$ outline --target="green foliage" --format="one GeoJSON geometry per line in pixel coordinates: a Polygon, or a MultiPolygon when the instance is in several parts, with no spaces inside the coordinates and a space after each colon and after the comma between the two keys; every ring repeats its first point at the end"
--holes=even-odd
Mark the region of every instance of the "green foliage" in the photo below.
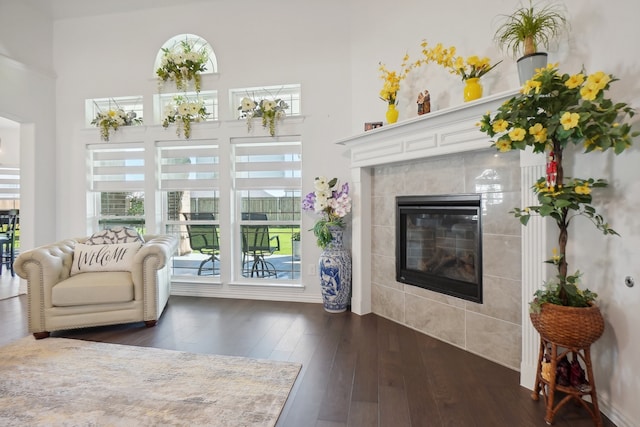
{"type": "Polygon", "coordinates": [[[567,25],[567,21],[562,10],[556,5],[551,4],[539,7],[530,1],[528,6],[522,6],[509,15],[501,15],[504,20],[495,33],[494,40],[500,45],[503,50],[511,51],[514,58],[518,57],[518,53],[522,51],[524,56],[537,52],[539,44],[548,49],[550,41],[558,36],[567,25]]]}
{"type": "Polygon", "coordinates": [[[344,228],[345,225],[341,218],[340,219],[329,221],[321,219],[316,222],[311,230],[312,230],[317,240],[317,244],[320,248],[324,249],[331,243],[332,239],[331,228],[334,227],[344,228]]]}
{"type": "Polygon", "coordinates": [[[607,182],[602,179],[565,177],[563,169],[563,151],[570,144],[584,144],[584,153],[601,152],[611,149],[618,155],[631,146],[633,138],[640,133],[632,131],[630,123],[624,121],[635,115],[635,110],[624,103],[615,103],[604,96],[611,83],[618,79],[599,71],[587,76],[584,71],[573,75],[559,73],[555,64],[537,72],[523,87],[520,94],[510,99],[499,107],[497,112],[484,114],[479,124],[481,131],[493,138],[493,145],[501,152],[531,148],[534,153],[544,153],[547,157],[547,175],[539,179],[532,187],[539,204],[522,208],[515,208],[510,212],[525,226],[533,215],[552,218],[558,227],[559,254],[548,261],[556,266],[558,271],[556,280],[535,293],[533,309],[545,302],[567,306],[584,307],[598,296],[589,290],[581,291],[578,287],[579,272],[568,276],[567,254],[568,228],[572,220],[579,216],[587,218],[605,235],[618,235],[592,205],[592,190],[607,187],[607,182]]]}
{"type": "Polygon", "coordinates": [[[530,312],[539,313],[543,304],[546,303],[576,307],[587,307],[597,299],[597,294],[587,289],[582,291],[578,286],[581,274],[578,270],[574,275],[571,275],[564,278],[557,276],[557,281],[545,283],[543,288],[537,290],[534,294],[534,299],[530,302],[529,307],[530,312]],[[567,296],[566,301],[563,301],[562,294],[567,296]]]}

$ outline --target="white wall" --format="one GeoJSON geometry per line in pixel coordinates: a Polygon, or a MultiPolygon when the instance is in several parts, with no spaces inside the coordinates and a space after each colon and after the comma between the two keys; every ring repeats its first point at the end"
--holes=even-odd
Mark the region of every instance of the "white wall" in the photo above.
{"type": "Polygon", "coordinates": [[[6,167],[15,167],[19,166],[20,156],[19,157],[20,139],[20,127],[19,123],[0,117],[0,136],[1,140],[0,151],[0,165],[6,167]]]}
{"type": "Polygon", "coordinates": [[[21,201],[21,247],[28,248],[51,241],[56,237],[55,223],[56,188],[55,171],[55,139],[54,76],[52,70],[51,56],[52,22],[37,10],[32,9],[26,3],[7,0],[0,0],[0,116],[21,123],[20,133],[21,201]]]}
{"type": "MultiPolygon", "coordinates": [[[[588,155],[577,154],[575,171],[569,171],[568,175],[601,177],[609,180],[611,184],[604,201],[595,203],[598,209],[603,209],[607,219],[623,237],[605,237],[585,221],[577,221],[569,238],[580,236],[580,242],[571,246],[570,266],[584,271],[584,284],[601,295],[600,302],[607,324],[605,334],[591,349],[600,404],[618,426],[640,426],[640,406],[636,404],[640,387],[640,366],[636,362],[640,349],[640,341],[636,326],[640,324],[640,283],[631,289],[624,285],[624,276],[631,276],[640,282],[638,238],[640,223],[638,216],[640,137],[631,150],[617,157],[612,153],[588,155]]],[[[350,2],[352,13],[352,54],[351,59],[353,109],[351,132],[360,132],[364,121],[383,121],[386,105],[377,98],[381,83],[377,71],[378,61],[384,61],[389,68],[398,70],[405,51],[416,59],[421,39],[456,46],[460,54],[467,56],[472,54],[485,55],[504,62],[484,77],[485,95],[518,87],[515,61],[496,47],[492,41],[497,24],[496,15],[511,12],[516,2],[504,0],[490,0],[480,3],[474,1],[429,3],[415,0],[403,0],[392,4],[379,0],[356,0],[350,2]]],[[[609,4],[592,0],[565,0],[571,24],[571,32],[549,55],[550,62],[560,62],[560,69],[571,73],[579,71],[583,63],[589,73],[600,70],[616,75],[621,81],[613,83],[611,94],[615,99],[640,107],[640,81],[636,78],[640,69],[637,41],[640,37],[635,0],[618,0],[609,4]]],[[[462,103],[462,84],[457,77],[443,73],[434,65],[417,70],[418,75],[409,77],[401,89],[399,100],[400,120],[416,116],[415,93],[428,88],[435,101],[435,109],[462,103]]]]}

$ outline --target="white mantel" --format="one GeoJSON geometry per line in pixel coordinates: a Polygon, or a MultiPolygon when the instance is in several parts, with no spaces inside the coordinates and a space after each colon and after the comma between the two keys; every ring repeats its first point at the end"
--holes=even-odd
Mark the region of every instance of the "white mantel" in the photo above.
{"type": "MultiPolygon", "coordinates": [[[[485,149],[489,148],[489,137],[480,131],[477,124],[485,113],[496,110],[502,103],[516,94],[515,90],[489,96],[457,106],[437,111],[372,130],[336,142],[348,149],[351,161],[352,197],[352,268],[352,311],[361,315],[371,312],[371,185],[372,167],[405,162],[431,157],[485,149]]],[[[522,299],[523,303],[521,381],[525,387],[533,388],[533,383],[529,384],[535,373],[537,349],[539,342],[537,332],[532,328],[528,318],[528,300],[544,277],[544,252],[539,249],[546,246],[546,229],[542,221],[522,228],[522,299]]],[[[524,151],[520,156],[522,205],[534,204],[533,193],[528,189],[544,172],[544,156],[536,156],[524,151]]]]}

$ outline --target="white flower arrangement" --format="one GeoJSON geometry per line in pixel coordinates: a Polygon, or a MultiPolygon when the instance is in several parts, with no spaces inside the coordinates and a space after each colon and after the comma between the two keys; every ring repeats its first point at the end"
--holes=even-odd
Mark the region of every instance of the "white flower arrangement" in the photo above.
{"type": "Polygon", "coordinates": [[[191,101],[187,97],[180,96],[174,96],[174,103],[168,106],[165,111],[165,116],[162,125],[165,129],[172,123],[176,123],[177,126],[176,133],[179,137],[183,132],[186,139],[190,138],[191,134],[191,123],[205,120],[208,115],[203,100],[191,101]]]}
{"type": "Polygon", "coordinates": [[[163,48],[164,55],[162,59],[161,65],[156,72],[159,78],[161,84],[169,80],[174,81],[178,90],[187,90],[187,82],[193,80],[195,85],[196,92],[199,92],[201,88],[201,78],[200,73],[206,70],[206,64],[208,56],[205,50],[195,51],[190,43],[184,41],[179,44],[179,49],[175,49],[163,48]]]}
{"type": "Polygon", "coordinates": [[[137,118],[135,111],[126,112],[120,108],[116,109],[110,109],[105,112],[98,112],[95,118],[90,123],[100,128],[101,138],[105,141],[109,141],[111,130],[116,131],[122,126],[130,126],[136,124],[142,124],[142,118],[137,118]]]}
{"type": "Polygon", "coordinates": [[[302,201],[302,207],[304,211],[313,212],[321,216],[314,225],[313,232],[317,239],[318,246],[323,249],[327,247],[332,238],[330,228],[335,227],[344,228],[345,224],[343,219],[351,210],[351,198],[349,195],[349,184],[345,183],[339,187],[337,177],[330,180],[323,176],[319,176],[314,179],[314,191],[307,194],[302,201]]]}
{"type": "Polygon", "coordinates": [[[240,118],[246,119],[248,131],[251,131],[252,121],[253,118],[262,118],[262,124],[263,128],[269,128],[269,132],[271,136],[275,136],[276,132],[276,123],[287,115],[285,111],[289,106],[283,99],[273,99],[275,100],[262,99],[258,102],[248,97],[246,97],[241,100],[241,104],[238,108],[241,112],[240,118]]]}

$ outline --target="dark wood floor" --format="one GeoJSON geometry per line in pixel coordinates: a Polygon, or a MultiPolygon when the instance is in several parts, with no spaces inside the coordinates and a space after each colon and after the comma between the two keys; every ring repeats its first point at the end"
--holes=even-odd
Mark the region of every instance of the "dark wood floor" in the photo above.
{"type": "MultiPolygon", "coordinates": [[[[387,426],[391,427],[414,426],[544,426],[544,401],[533,402],[529,391],[519,386],[519,373],[374,315],[359,316],[351,313],[329,314],[316,304],[182,297],[173,296],[157,327],[149,328],[137,324],[79,330],[52,334],[62,337],[202,353],[230,355],[300,362],[304,365],[277,424],[282,427],[387,426]]],[[[26,322],[26,296],[0,300],[0,345],[27,335],[26,322]]],[[[555,418],[554,426],[592,426],[593,422],[581,407],[569,403],[555,418]]],[[[605,427],[614,426],[605,418],[605,427]]]]}

